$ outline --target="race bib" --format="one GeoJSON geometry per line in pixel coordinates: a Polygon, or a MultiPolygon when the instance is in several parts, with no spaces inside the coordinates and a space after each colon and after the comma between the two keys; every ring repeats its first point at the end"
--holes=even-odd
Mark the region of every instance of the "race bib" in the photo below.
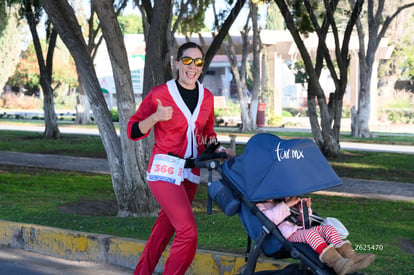
{"type": "Polygon", "coordinates": [[[183,173],[185,162],[185,160],[180,158],[168,155],[162,154],[158,154],[154,156],[154,157],[150,171],[149,175],[148,175],[147,179],[151,181],[163,181],[175,184],[180,185],[183,179],[183,173]]]}

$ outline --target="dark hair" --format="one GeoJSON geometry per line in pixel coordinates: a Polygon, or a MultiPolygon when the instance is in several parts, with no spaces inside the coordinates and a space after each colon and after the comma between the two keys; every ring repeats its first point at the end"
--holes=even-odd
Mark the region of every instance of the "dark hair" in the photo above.
{"type": "Polygon", "coordinates": [[[193,42],[187,42],[183,44],[178,48],[176,60],[178,60],[183,56],[183,52],[188,49],[192,48],[196,48],[199,49],[202,54],[203,59],[204,57],[204,52],[200,45],[197,44],[193,42]]]}

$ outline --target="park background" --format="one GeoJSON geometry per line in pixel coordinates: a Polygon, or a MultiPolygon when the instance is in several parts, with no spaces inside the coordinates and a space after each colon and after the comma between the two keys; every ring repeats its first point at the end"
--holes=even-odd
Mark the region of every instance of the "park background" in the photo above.
{"type": "MultiPolygon", "coordinates": [[[[379,61],[378,73],[380,81],[378,80],[376,93],[378,106],[381,106],[381,111],[372,116],[370,121],[371,125],[377,125],[381,127],[381,131],[390,132],[393,126],[403,124],[408,126],[412,125],[412,103],[412,92],[410,86],[411,81],[410,70],[410,51],[412,47],[410,32],[410,23],[413,16],[409,13],[402,13],[397,18],[393,20],[387,33],[388,42],[384,44],[386,49],[392,48],[391,56],[388,51],[384,56],[390,59],[379,61]],[[396,82],[397,79],[402,81],[396,82]]],[[[39,72],[36,68],[37,60],[33,59],[34,47],[29,52],[30,46],[22,54],[20,46],[16,51],[16,45],[21,45],[20,42],[14,42],[19,32],[15,31],[17,25],[6,25],[10,28],[8,32],[11,36],[3,37],[1,51],[4,56],[3,61],[15,55],[23,57],[12,60],[16,63],[21,60],[26,56],[33,56],[27,63],[28,70],[21,69],[15,70],[9,68],[2,70],[2,77],[8,74],[11,75],[15,72],[24,74],[10,78],[25,82],[23,85],[18,84],[16,85],[10,81],[10,88],[7,93],[2,94],[3,108],[3,118],[17,118],[23,122],[26,114],[30,115],[33,109],[38,113],[29,117],[32,120],[48,121],[41,114],[44,103],[44,92],[39,86],[39,72]],[[19,87],[17,90],[11,86],[19,87]],[[15,114],[16,109],[20,112],[15,114]]],[[[97,116],[102,115],[98,112],[94,111],[94,106],[95,102],[86,100],[85,91],[87,95],[92,92],[87,90],[82,92],[77,83],[79,74],[76,72],[75,63],[70,57],[69,53],[65,48],[64,43],[57,39],[57,49],[63,50],[60,55],[56,49],[54,64],[52,88],[54,88],[53,95],[58,120],[66,124],[67,122],[75,124],[90,124],[94,125],[97,121],[97,116]],[[88,116],[87,120],[80,119],[80,115],[83,111],[88,116]],[[88,102],[92,102],[92,110],[89,111],[88,102]]],[[[272,126],[287,127],[298,126],[310,129],[306,109],[303,105],[299,104],[293,108],[284,107],[280,104],[271,105],[274,101],[283,102],[282,96],[269,98],[269,93],[262,93],[261,100],[266,101],[264,126],[272,126]],[[296,123],[295,119],[306,122],[303,124],[296,123]],[[292,117],[286,122],[283,117],[292,117]],[[279,108],[280,113],[275,112],[275,108],[279,108]]],[[[221,116],[231,119],[231,126],[235,126],[232,130],[238,130],[238,121],[233,118],[237,118],[240,112],[238,108],[239,103],[234,103],[232,97],[226,97],[226,93],[217,96],[224,96],[224,104],[216,110],[218,119],[221,116]]],[[[399,271],[403,263],[409,263],[410,256],[398,250],[394,237],[389,237],[393,248],[393,252],[397,251],[399,261],[393,261],[391,255],[383,255],[388,261],[380,261],[382,265],[379,267],[373,267],[382,270],[390,270],[385,266],[392,262],[396,265],[390,269],[399,271]]],[[[296,78],[303,79],[303,67],[286,69],[290,65],[280,61],[281,67],[275,67],[287,73],[286,82],[295,75],[295,87],[301,88],[303,83],[296,83],[296,78]]],[[[99,91],[105,99],[105,103],[108,107],[115,106],[119,100],[112,101],[109,97],[112,93],[108,90],[108,96],[102,88],[103,83],[99,82],[99,91]]],[[[119,108],[111,108],[111,119],[115,124],[116,127],[122,126],[122,113],[120,120],[119,108]],[[119,119],[121,124],[116,124],[119,119]]],[[[395,204],[390,209],[410,209],[411,204],[400,205],[395,204]]],[[[391,5],[389,15],[406,3],[398,2],[395,6],[391,5]]],[[[349,106],[344,105],[344,121],[350,118],[349,106]]],[[[368,140],[375,142],[384,139],[381,133],[374,133],[377,135],[368,140]]],[[[82,13],[82,5],[76,7],[76,0],[70,3],[72,3],[77,15],[82,13]]],[[[354,211],[360,204],[368,205],[359,201],[355,203],[350,201],[351,207],[354,211]]],[[[359,228],[360,238],[367,237],[366,232],[363,228],[359,228]]],[[[409,229],[405,228],[398,229],[409,233],[401,233],[410,240],[409,229]]],[[[394,221],[410,225],[404,220],[410,215],[406,215],[401,219],[397,219],[394,221]]],[[[285,28],[283,21],[279,15],[279,31],[285,28]]],[[[230,83],[230,86],[223,85],[222,92],[224,90],[231,91],[232,87],[230,83]]],[[[43,214],[35,215],[32,214],[36,221],[40,221],[43,214]]],[[[109,68],[96,67],[95,61],[94,69],[98,73],[99,69],[109,70],[109,68]]],[[[290,42],[291,47],[287,46],[281,46],[284,50],[296,47],[290,42]]],[[[398,138],[394,136],[386,142],[395,142],[398,138]]],[[[349,129],[344,127],[340,129],[344,131],[343,135],[350,135],[345,131],[349,129]]],[[[121,23],[123,19],[118,19],[122,30],[126,27],[121,23]]],[[[39,25],[39,33],[44,32],[43,25],[39,25]]],[[[84,22],[86,17],[79,17],[79,22],[84,22]]],[[[378,205],[370,206],[369,205],[368,209],[378,208],[378,205]]],[[[217,103],[223,103],[223,98],[218,98],[217,103]]],[[[228,63],[223,65],[222,70],[229,67],[228,63]]],[[[391,159],[388,155],[383,162],[387,162],[391,159]]],[[[329,90],[329,86],[324,84],[324,90],[329,90]]],[[[346,23],[347,14],[344,9],[344,17],[346,23]]],[[[285,74],[277,74],[277,76],[285,78],[285,74]]],[[[132,34],[137,38],[136,31],[136,27],[132,34]]],[[[12,17],[9,17],[8,23],[13,22],[12,17]]],[[[375,240],[375,234],[368,240],[375,240]]],[[[106,133],[102,133],[102,137],[104,141],[106,133]]],[[[228,82],[216,82],[219,83],[228,85],[228,82]]],[[[139,104],[139,91],[137,98],[137,104],[139,104]]],[[[114,217],[111,217],[109,223],[113,222],[114,217]]],[[[100,66],[109,66],[107,62],[100,66]]],[[[299,98],[303,99],[303,94],[299,94],[299,98]]],[[[84,227],[81,223],[76,222],[77,225],[84,227]]],[[[276,29],[273,35],[279,34],[276,29]]],[[[46,53],[46,42],[43,47],[46,53]]],[[[24,20],[20,22],[24,28],[24,20]]],[[[138,17],[137,12],[132,17],[138,17]]],[[[398,162],[393,160],[394,164],[398,165],[398,162]]],[[[133,69],[134,63],[129,66],[133,69]]],[[[303,100],[294,101],[295,103],[300,102],[303,100]]],[[[2,65],[11,63],[3,62],[2,65]]],[[[276,80],[277,84],[283,83],[276,80]]],[[[135,103],[133,109],[137,109],[135,103]]],[[[339,162],[345,162],[342,158],[339,162]]],[[[397,170],[396,175],[401,174],[397,170]]],[[[45,213],[41,209],[39,213],[45,213]]],[[[271,39],[276,37],[265,37],[271,39]]],[[[297,88],[290,90],[297,91],[297,88]]],[[[49,144],[54,141],[47,141],[49,144]]],[[[63,177],[60,174],[56,177],[63,177]]],[[[409,210],[403,213],[410,213],[409,210]]],[[[321,81],[322,86],[325,81],[321,81]]],[[[343,126],[348,125],[343,122],[343,126]]],[[[56,178],[52,180],[56,183],[56,178]]],[[[75,200],[80,198],[75,196],[75,200]]],[[[133,223],[137,220],[133,218],[133,223]]],[[[225,76],[230,74],[223,73],[225,76]]],[[[397,168],[393,167],[390,171],[397,168]]],[[[392,214],[387,217],[395,216],[392,214]]],[[[69,215],[68,219],[73,218],[69,215]]],[[[411,11],[410,8],[405,11],[411,11]]],[[[297,53],[295,57],[299,58],[297,53]]],[[[214,64],[214,58],[211,64],[214,64]]],[[[378,128],[372,128],[374,131],[378,128]]],[[[351,90],[350,86],[347,91],[351,90]]],[[[356,215],[361,214],[359,211],[356,215]]],[[[41,1],[45,3],[49,1],[41,1]]],[[[27,34],[27,26],[25,30],[27,34]]],[[[179,34],[175,37],[179,38],[179,34]]],[[[411,163],[409,161],[403,163],[411,163]]],[[[63,136],[64,141],[66,136],[63,136]]],[[[29,212],[28,216],[32,215],[29,212]]],[[[2,34],[7,32],[5,30],[2,34]]],[[[125,120],[125,114],[123,119],[125,120]]]]}

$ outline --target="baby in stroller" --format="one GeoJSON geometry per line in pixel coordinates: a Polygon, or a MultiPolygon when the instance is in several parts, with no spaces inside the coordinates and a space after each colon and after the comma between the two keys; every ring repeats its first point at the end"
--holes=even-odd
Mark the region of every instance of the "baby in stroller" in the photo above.
{"type": "Polygon", "coordinates": [[[375,260],[375,255],[371,254],[358,254],[354,251],[350,242],[342,240],[335,227],[328,225],[316,225],[309,228],[305,225],[304,219],[302,214],[305,210],[311,213],[311,198],[306,198],[302,199],[299,197],[289,197],[282,199],[274,199],[256,203],[257,208],[268,218],[277,225],[282,234],[288,241],[293,242],[305,243],[311,246],[314,251],[318,253],[320,261],[327,264],[330,267],[338,274],[344,274],[356,272],[369,266],[375,260]],[[292,214],[291,209],[294,208],[297,210],[293,213],[301,213],[301,215],[292,214]],[[302,208],[302,203],[305,203],[306,207],[302,208]]]}

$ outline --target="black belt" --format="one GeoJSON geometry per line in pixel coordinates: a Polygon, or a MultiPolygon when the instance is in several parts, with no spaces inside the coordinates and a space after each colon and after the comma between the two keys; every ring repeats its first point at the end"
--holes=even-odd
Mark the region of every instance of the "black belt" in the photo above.
{"type": "MultiPolygon", "coordinates": [[[[195,159],[193,158],[188,158],[186,159],[185,159],[185,163],[184,168],[195,168],[195,159]]],[[[178,158],[184,159],[184,158],[181,157],[173,153],[170,152],[167,154],[178,158]]]]}

